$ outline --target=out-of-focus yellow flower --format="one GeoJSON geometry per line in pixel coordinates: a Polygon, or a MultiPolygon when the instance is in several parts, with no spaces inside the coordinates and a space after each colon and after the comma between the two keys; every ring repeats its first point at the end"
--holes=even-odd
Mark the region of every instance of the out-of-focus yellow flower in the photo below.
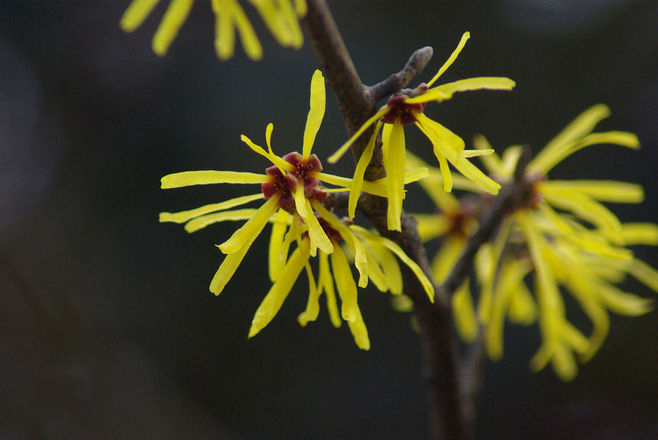
{"type": "Polygon", "coordinates": [[[463,36],[458,46],[432,79],[413,90],[404,90],[391,97],[386,104],[364,123],[344,145],[328,159],[330,163],[334,163],[345,153],[355,140],[375,123],[375,129],[357,164],[354,176],[354,189],[350,196],[348,214],[353,218],[364,172],[372,157],[377,137],[381,127],[382,131],[382,150],[384,166],[388,177],[388,228],[394,230],[400,230],[400,220],[404,190],[405,148],[404,125],[415,124],[431,142],[443,176],[444,191],[452,191],[452,179],[448,164],[448,161],[462,174],[489,193],[496,194],[501,186],[488,177],[466,159],[488,153],[480,150],[465,150],[465,143],[461,138],[442,125],[426,116],[424,112],[427,103],[433,101],[440,102],[450,99],[455,93],[476,90],[511,90],[516,84],[510,79],[502,77],[482,77],[465,79],[430,88],[455,60],[463,48],[470,35],[467,31],[463,36]]]}
{"type": "MultiPolygon", "coordinates": [[[[577,373],[576,352],[582,362],[589,360],[600,347],[609,329],[608,311],[629,316],[641,315],[652,309],[651,301],[623,291],[615,286],[629,274],[658,292],[658,272],[635,257],[625,246],[636,244],[656,244],[658,240],[658,226],[651,224],[624,224],[600,202],[637,203],[643,201],[643,191],[639,185],[624,182],[579,180],[569,181],[547,179],[547,173],[563,159],[582,148],[597,144],[613,144],[635,149],[639,147],[637,137],[631,133],[617,131],[593,133],[595,125],[610,114],[606,105],[599,104],[585,111],[552,140],[527,166],[527,177],[534,183],[529,203],[518,210],[504,222],[495,243],[480,250],[477,263],[482,289],[477,313],[486,330],[486,346],[489,356],[495,360],[503,354],[503,324],[506,316],[512,321],[529,324],[538,316],[543,343],[531,362],[531,367],[538,371],[550,361],[557,375],[564,380],[571,380],[577,373]],[[594,325],[589,339],[567,320],[560,285],[574,297],[594,325]],[[533,270],[535,302],[524,284],[524,277],[533,270]]],[[[482,158],[489,172],[502,181],[511,179],[521,148],[513,146],[507,149],[501,158],[493,154],[482,158]]],[[[474,141],[477,148],[489,150],[490,146],[482,136],[474,141]]]]}
{"type": "MultiPolygon", "coordinates": [[[[236,30],[239,35],[246,54],[252,59],[257,60],[262,59],[262,47],[250,22],[237,0],[211,0],[212,8],[215,15],[215,48],[217,55],[222,61],[232,57],[234,52],[236,30]]],[[[298,20],[306,14],[306,0],[250,0],[274,37],[284,47],[300,48],[303,43],[303,37],[298,20]]],[[[168,8],[153,38],[152,46],[155,53],[161,56],[165,55],[183,23],[187,18],[195,0],[171,0],[168,8]]],[[[161,0],[133,0],[122,16],[120,26],[125,32],[131,32],[140,26],[161,0]]]]}
{"type": "Polygon", "coordinates": [[[341,318],[346,321],[358,347],[369,351],[370,342],[365,324],[357,302],[357,284],[354,279],[346,256],[340,245],[343,240],[354,257],[354,263],[359,273],[358,286],[365,287],[370,279],[380,291],[400,294],[402,290],[402,280],[396,256],[413,271],[420,281],[432,302],[434,298],[433,286],[417,265],[394,242],[357,226],[345,224],[316,200],[312,204],[326,235],[331,241],[334,251],[330,254],[320,250],[318,254],[319,273],[316,281],[310,264],[311,252],[307,226],[283,212],[275,217],[270,244],[269,259],[270,275],[274,283],[255,313],[249,333],[249,337],[255,336],[271,321],[278,312],[304,268],[310,285],[306,310],[299,315],[298,320],[302,326],[317,319],[319,312],[319,298],[324,292],[331,322],[336,327],[341,326],[341,318]],[[338,311],[335,292],[336,288],[341,302],[340,317],[338,311]],[[298,245],[289,257],[288,255],[292,242],[298,245]]]}

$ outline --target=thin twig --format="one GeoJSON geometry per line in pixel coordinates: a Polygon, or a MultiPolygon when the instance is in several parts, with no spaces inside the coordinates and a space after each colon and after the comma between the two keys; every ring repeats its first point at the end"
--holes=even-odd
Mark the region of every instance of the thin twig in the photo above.
{"type": "Polygon", "coordinates": [[[368,88],[368,93],[373,97],[376,102],[383,98],[395,93],[403,88],[415,77],[422,71],[430,60],[433,54],[433,48],[426,46],[415,51],[410,57],[403,69],[377,84],[368,88]]]}

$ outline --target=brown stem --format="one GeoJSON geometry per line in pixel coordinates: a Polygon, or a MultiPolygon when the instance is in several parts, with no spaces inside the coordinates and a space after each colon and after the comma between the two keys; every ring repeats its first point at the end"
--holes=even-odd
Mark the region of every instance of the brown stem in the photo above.
{"type": "MultiPolygon", "coordinates": [[[[479,247],[489,239],[512,206],[521,185],[515,184],[504,190],[494,203],[489,213],[481,223],[479,230],[469,241],[461,258],[443,285],[436,289],[436,303],[430,302],[416,277],[404,268],[404,291],[414,302],[414,312],[419,324],[424,357],[423,372],[428,384],[430,435],[431,439],[466,439],[469,435],[467,415],[472,413],[467,394],[462,387],[464,383],[459,377],[460,361],[451,321],[450,297],[458,286],[464,282],[473,265],[473,259],[479,247]]],[[[425,67],[432,54],[431,48],[422,48],[415,52],[401,71],[371,87],[363,86],[325,0],[307,0],[308,13],[304,20],[312,45],[320,64],[335,95],[349,135],[353,134],[375,111],[375,105],[378,100],[403,88],[418,73],[425,67]]],[[[401,218],[402,232],[389,231],[386,222],[387,200],[379,197],[362,194],[357,207],[370,220],[380,233],[399,244],[407,255],[416,262],[431,279],[428,260],[417,231],[415,219],[406,215],[401,218]]],[[[383,177],[383,166],[380,153],[376,150],[366,175],[368,179],[383,177]]],[[[372,131],[362,134],[352,146],[353,156],[359,158],[372,131]]],[[[346,195],[332,194],[326,202],[327,206],[345,209],[347,202],[346,195]]]]}

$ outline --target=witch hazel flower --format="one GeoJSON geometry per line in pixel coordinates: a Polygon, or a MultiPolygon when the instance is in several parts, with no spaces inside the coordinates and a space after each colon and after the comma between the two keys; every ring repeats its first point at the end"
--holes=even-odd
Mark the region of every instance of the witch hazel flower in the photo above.
{"type": "Polygon", "coordinates": [[[374,124],[375,128],[371,137],[358,162],[353,179],[355,184],[349,200],[348,213],[353,218],[365,170],[372,157],[377,137],[381,129],[383,161],[387,176],[388,204],[387,220],[389,229],[399,231],[401,227],[400,220],[404,195],[405,154],[406,149],[404,126],[414,124],[430,141],[442,172],[444,191],[452,191],[452,177],[448,163],[452,164],[461,174],[489,193],[496,194],[501,186],[483,173],[468,160],[468,158],[491,153],[493,151],[466,150],[464,141],[457,135],[439,123],[426,116],[425,107],[430,102],[440,102],[451,99],[454,93],[477,90],[512,90],[516,83],[510,79],[502,77],[478,77],[461,80],[431,87],[453,63],[470,37],[470,32],[465,32],[455,50],[433,78],[427,83],[423,83],[413,90],[405,89],[397,93],[356,131],[353,136],[327,160],[332,164],[344,155],[355,140],[374,124]]]}
{"type": "MultiPolygon", "coordinates": [[[[503,351],[503,330],[505,318],[527,324],[538,318],[542,339],[541,347],[529,363],[536,371],[550,363],[558,376],[564,380],[572,380],[577,373],[577,359],[584,363],[592,357],[604,341],[610,325],[608,311],[632,317],[646,313],[652,308],[652,301],[624,291],[616,285],[630,275],[653,290],[658,292],[658,272],[634,256],[628,245],[658,243],[658,226],[648,223],[623,224],[602,202],[640,203],[644,196],[642,187],[631,183],[606,180],[550,180],[547,175],[559,162],[580,149],[597,144],[612,144],[634,149],[640,146],[635,134],[620,131],[592,132],[596,125],[610,114],[608,107],[600,103],[582,113],[542,149],[528,165],[525,177],[531,185],[531,192],[525,204],[504,221],[493,244],[483,247],[478,254],[476,268],[482,288],[478,306],[478,319],[486,327],[485,348],[492,359],[501,358],[503,351]],[[592,323],[592,333],[587,337],[567,319],[562,290],[575,299],[592,323]],[[534,277],[534,289],[529,290],[525,284],[526,274],[534,277]]],[[[502,181],[511,180],[522,148],[515,146],[508,148],[500,158],[496,155],[482,157],[488,171],[502,181]]],[[[487,140],[480,136],[474,142],[479,149],[490,149],[487,140]]]]}
{"type": "MultiPolygon", "coordinates": [[[[226,60],[233,56],[236,36],[237,32],[248,57],[254,60],[262,59],[262,47],[247,16],[237,0],[211,0],[212,9],[215,15],[215,50],[219,59],[226,60]]],[[[307,7],[305,0],[250,0],[251,4],[255,7],[271,33],[280,45],[284,47],[300,48],[303,43],[303,36],[298,20],[306,15],[307,7]]],[[[165,55],[191,10],[195,0],[171,0],[163,18],[154,36],[152,43],[153,51],[160,56],[165,55]]],[[[132,32],[142,24],[161,0],[133,0],[122,16],[120,26],[125,32],[132,32]]]]}
{"type": "MultiPolygon", "coordinates": [[[[164,176],[161,181],[163,190],[198,185],[226,183],[241,184],[261,184],[261,190],[257,193],[203,206],[195,209],[174,213],[162,212],[159,218],[161,222],[185,223],[186,232],[195,232],[216,222],[246,220],[245,224],[233,233],[230,238],[217,247],[226,255],[210,285],[210,291],[218,296],[237,269],[250,247],[271,219],[282,211],[292,216],[292,223],[304,223],[309,241],[309,255],[315,256],[318,249],[328,254],[333,253],[334,247],[314,212],[314,202],[323,202],[330,191],[349,191],[353,180],[322,172],[322,166],[316,155],[312,154],[312,148],[325,111],[325,87],[323,74],[316,69],[311,82],[310,106],[302,143],[302,153],[293,152],[281,157],[273,152],[271,144],[273,124],[268,124],[265,135],[267,150],[242,135],[241,139],[252,151],[268,159],[273,165],[263,174],[246,172],[205,170],[174,173],[164,176]],[[266,201],[257,209],[244,208],[233,209],[261,199],[266,201]],[[339,186],[328,190],[322,183],[339,186]]],[[[371,194],[385,196],[386,190],[384,181],[365,182],[363,189],[371,194]]],[[[407,173],[407,181],[413,181],[425,177],[427,170],[420,168],[407,173]]]]}

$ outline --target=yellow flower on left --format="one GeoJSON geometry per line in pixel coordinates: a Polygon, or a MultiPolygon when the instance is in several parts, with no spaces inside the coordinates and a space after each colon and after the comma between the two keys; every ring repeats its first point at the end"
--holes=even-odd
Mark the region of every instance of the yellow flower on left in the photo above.
{"type": "MultiPolygon", "coordinates": [[[[239,35],[246,54],[250,59],[257,60],[262,59],[262,47],[250,22],[237,0],[211,0],[212,8],[215,15],[215,49],[218,57],[223,60],[231,58],[234,52],[236,30],[239,35]]],[[[307,9],[305,0],[249,0],[253,5],[278,43],[284,47],[300,48],[304,42],[298,19],[305,15],[307,9]]],[[[154,36],[152,44],[153,51],[160,56],[165,55],[183,23],[187,18],[195,0],[171,0],[168,8],[154,36]]],[[[122,16],[120,26],[125,32],[131,32],[140,26],[161,0],[133,0],[122,16]]]]}

